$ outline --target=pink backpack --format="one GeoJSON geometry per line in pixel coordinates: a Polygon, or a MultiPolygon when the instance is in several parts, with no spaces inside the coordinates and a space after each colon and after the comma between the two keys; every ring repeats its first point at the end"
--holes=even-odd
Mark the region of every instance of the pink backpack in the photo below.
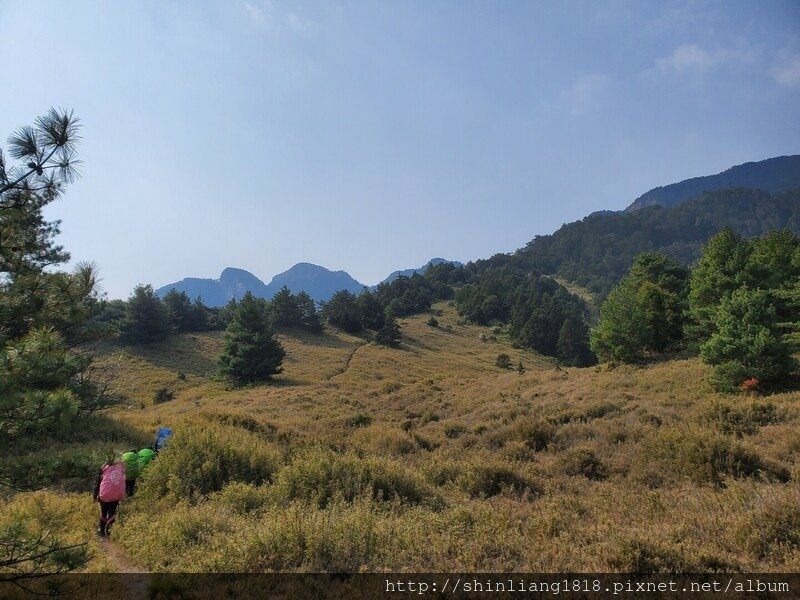
{"type": "Polygon", "coordinates": [[[125,495],[125,472],[124,463],[120,462],[115,462],[114,464],[108,465],[103,465],[101,469],[102,475],[99,492],[99,499],[105,502],[121,501],[125,495]]]}

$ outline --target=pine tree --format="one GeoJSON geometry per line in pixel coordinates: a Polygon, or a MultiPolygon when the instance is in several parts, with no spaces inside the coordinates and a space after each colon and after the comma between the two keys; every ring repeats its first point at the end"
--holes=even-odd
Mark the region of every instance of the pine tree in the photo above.
{"type": "Polygon", "coordinates": [[[322,330],[322,326],[315,302],[307,292],[301,291],[296,296],[296,300],[299,313],[299,326],[309,331],[318,332],[322,330]]]}
{"type": "Polygon", "coordinates": [[[158,342],[166,338],[173,330],[168,308],[164,303],[155,293],[152,285],[137,285],[126,305],[126,315],[120,327],[120,339],[126,343],[134,344],[158,342]]]}
{"type": "Polygon", "coordinates": [[[379,298],[365,287],[357,299],[358,308],[360,315],[360,320],[365,328],[375,331],[379,331],[385,324],[385,314],[384,307],[379,298]]]}
{"type": "MultiPolygon", "coordinates": [[[[54,240],[59,231],[58,222],[46,222],[42,210],[62,195],[66,185],[74,180],[79,121],[71,113],[52,109],[33,126],[20,128],[8,139],[8,155],[17,163],[11,163],[0,151],[0,486],[5,492],[45,486],[53,481],[59,466],[64,467],[50,443],[65,441],[84,424],[87,416],[113,402],[103,387],[90,380],[91,357],[73,348],[96,335],[99,322],[91,320],[103,309],[96,290],[96,271],[90,264],[79,265],[72,273],[54,272],[52,267],[66,263],[70,257],[54,240]],[[27,460],[32,453],[38,453],[35,461],[27,460]]],[[[39,517],[35,512],[24,519],[14,518],[0,532],[0,583],[79,569],[89,559],[85,544],[66,544],[50,534],[37,533],[30,525],[39,517]]]]}
{"type": "Polygon", "coordinates": [[[363,329],[361,318],[356,296],[347,290],[339,290],[333,294],[329,301],[322,304],[322,314],[329,324],[351,333],[357,333],[363,329]]]}
{"type": "Polygon", "coordinates": [[[750,244],[739,235],[733,232],[729,227],[712,238],[703,249],[701,257],[691,274],[688,301],[688,321],[685,326],[686,336],[692,346],[697,347],[710,338],[715,331],[715,318],[718,306],[737,289],[747,282],[742,280],[747,272],[746,266],[751,249],[750,244]]]}
{"type": "Polygon", "coordinates": [[[167,308],[172,325],[176,331],[180,332],[195,331],[195,320],[192,302],[186,292],[180,291],[180,292],[173,288],[164,296],[163,301],[167,308]]]}
{"type": "Polygon", "coordinates": [[[402,336],[397,319],[393,317],[388,317],[386,320],[384,325],[376,335],[376,342],[381,345],[396,347],[399,346],[402,336]]]}
{"type": "Polygon", "coordinates": [[[556,349],[559,357],[567,364],[582,367],[597,363],[588,346],[588,328],[582,319],[573,316],[569,316],[563,322],[560,330],[556,349]]]}
{"type": "Polygon", "coordinates": [[[656,253],[646,253],[637,257],[629,272],[611,292],[601,307],[601,321],[591,334],[591,349],[605,360],[618,360],[624,362],[637,362],[648,355],[678,348],[683,340],[688,291],[689,272],[686,268],[663,255],[656,253]]]}
{"type": "Polygon", "coordinates": [[[798,369],[797,361],[793,358],[791,345],[780,335],[778,318],[767,291],[740,288],[722,301],[714,318],[714,333],[701,347],[701,356],[706,363],[715,366],[712,382],[719,391],[736,392],[746,379],[755,379],[761,388],[783,387],[798,369]]]}
{"type": "Polygon", "coordinates": [[[273,375],[281,373],[285,352],[282,346],[274,337],[267,313],[265,303],[259,301],[248,291],[238,304],[236,310],[225,332],[223,350],[219,360],[220,372],[237,386],[266,382],[272,379],[273,375]]]}
{"type": "Polygon", "coordinates": [[[301,320],[301,312],[299,308],[297,299],[290,291],[285,284],[275,295],[270,302],[269,305],[272,322],[275,327],[294,327],[298,326],[301,320]]]}

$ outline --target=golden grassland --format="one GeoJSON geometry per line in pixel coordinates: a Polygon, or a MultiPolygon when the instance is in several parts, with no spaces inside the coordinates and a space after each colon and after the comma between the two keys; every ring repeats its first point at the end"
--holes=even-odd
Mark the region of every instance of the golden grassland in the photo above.
{"type": "MultiPolygon", "coordinates": [[[[464,324],[449,305],[436,305],[439,328],[427,326],[427,314],[401,320],[404,341],[400,349],[380,347],[366,339],[329,330],[320,335],[284,331],[279,336],[287,351],[284,373],[271,385],[235,390],[212,378],[222,339],[218,333],[176,336],[157,348],[124,348],[111,344],[101,347],[98,366],[112,371],[127,403],[110,411],[110,417],[143,439],[164,424],[177,430],[174,439],[141,480],[137,497],[124,503],[113,538],[146,568],[156,571],[670,571],[796,571],[800,568],[799,393],[728,397],[716,395],[707,383],[708,369],[697,359],[672,360],[643,367],[560,368],[552,360],[511,347],[502,331],[464,324]],[[501,351],[527,367],[523,374],[494,366],[501,351]],[[165,386],[177,392],[174,400],[153,406],[154,391],[165,386]]],[[[7,501],[3,517],[34,502],[53,503],[78,536],[91,536],[95,508],[86,495],[41,492],[7,501]]],[[[108,569],[100,553],[89,570],[108,569]]]]}

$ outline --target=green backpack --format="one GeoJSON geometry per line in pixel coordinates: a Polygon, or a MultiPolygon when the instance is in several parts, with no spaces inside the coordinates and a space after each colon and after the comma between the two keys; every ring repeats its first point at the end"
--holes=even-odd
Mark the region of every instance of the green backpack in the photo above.
{"type": "Polygon", "coordinates": [[[140,450],[138,454],[138,470],[141,474],[147,466],[155,457],[155,452],[149,448],[145,448],[140,450]]]}
{"type": "Polygon", "coordinates": [[[125,480],[134,480],[138,477],[139,471],[139,458],[136,452],[129,451],[124,453],[122,456],[122,461],[125,467],[125,480]]]}

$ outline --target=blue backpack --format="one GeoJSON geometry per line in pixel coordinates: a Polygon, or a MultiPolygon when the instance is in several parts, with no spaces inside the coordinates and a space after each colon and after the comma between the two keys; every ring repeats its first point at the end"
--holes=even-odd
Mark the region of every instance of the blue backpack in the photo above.
{"type": "Polygon", "coordinates": [[[173,434],[173,429],[166,427],[161,427],[158,431],[156,439],[154,446],[154,450],[157,452],[163,448],[167,443],[169,439],[173,434]]]}

